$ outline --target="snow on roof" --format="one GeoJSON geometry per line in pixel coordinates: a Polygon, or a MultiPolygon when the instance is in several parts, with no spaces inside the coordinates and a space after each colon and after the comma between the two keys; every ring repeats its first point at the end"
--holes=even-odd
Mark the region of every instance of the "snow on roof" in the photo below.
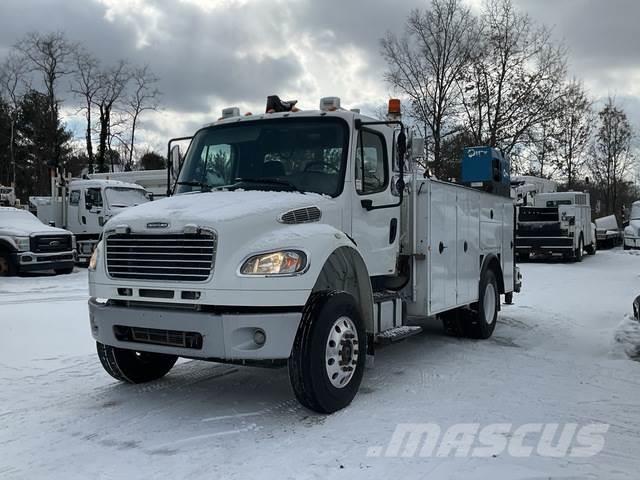
{"type": "Polygon", "coordinates": [[[284,112],[264,113],[249,115],[245,115],[221,119],[204,125],[202,128],[218,125],[236,123],[244,121],[266,120],[273,119],[295,117],[337,117],[346,120],[351,120],[358,118],[364,121],[375,121],[376,119],[359,113],[348,110],[341,109],[333,111],[309,110],[302,110],[295,112],[284,112]]]}
{"type": "Polygon", "coordinates": [[[75,179],[70,182],[69,187],[72,188],[110,187],[130,188],[139,189],[144,189],[143,187],[137,184],[133,183],[123,182],[118,180],[98,179],[75,179]]]}

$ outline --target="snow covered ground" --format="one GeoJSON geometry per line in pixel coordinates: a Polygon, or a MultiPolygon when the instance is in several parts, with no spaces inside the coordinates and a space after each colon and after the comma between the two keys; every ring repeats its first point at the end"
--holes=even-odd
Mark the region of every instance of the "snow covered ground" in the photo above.
{"type": "Polygon", "coordinates": [[[640,256],[617,249],[588,257],[580,264],[523,264],[524,292],[516,297],[514,306],[504,306],[494,338],[484,342],[445,337],[436,323],[423,334],[377,352],[374,368],[367,370],[359,395],[349,408],[330,416],[315,415],[299,406],[289,387],[286,369],[268,370],[186,361],[179,363],[166,378],[154,383],[135,386],[118,384],[101,369],[88,328],[86,270],[69,275],[0,279],[0,479],[89,478],[107,479],[132,478],[282,479],[329,478],[529,479],[560,478],[638,479],[640,474],[640,364],[625,354],[640,336],[638,326],[627,318],[633,300],[640,292],[640,256]],[[548,457],[535,452],[529,457],[517,457],[506,452],[487,457],[406,457],[369,456],[370,452],[384,451],[399,423],[437,424],[444,430],[457,424],[536,424],[610,424],[602,451],[594,457],[548,457]]]}

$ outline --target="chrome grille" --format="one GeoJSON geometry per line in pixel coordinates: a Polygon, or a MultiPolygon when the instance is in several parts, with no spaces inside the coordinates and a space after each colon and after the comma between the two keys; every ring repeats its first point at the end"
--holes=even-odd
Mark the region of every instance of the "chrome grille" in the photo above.
{"type": "Polygon", "coordinates": [[[285,224],[295,224],[315,222],[321,218],[321,212],[319,208],[314,206],[306,207],[293,210],[284,213],[280,216],[279,221],[285,224]]]}
{"type": "Polygon", "coordinates": [[[214,234],[207,232],[196,234],[112,234],[106,237],[105,247],[107,268],[108,273],[112,278],[155,280],[186,281],[195,282],[204,281],[208,279],[214,267],[217,240],[214,234]]]}

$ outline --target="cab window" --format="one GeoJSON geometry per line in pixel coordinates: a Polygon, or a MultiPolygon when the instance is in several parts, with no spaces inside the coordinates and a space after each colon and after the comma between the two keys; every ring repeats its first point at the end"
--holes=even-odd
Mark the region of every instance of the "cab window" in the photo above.
{"type": "Polygon", "coordinates": [[[85,193],[85,205],[88,209],[89,204],[94,208],[103,206],[103,202],[100,188],[88,188],[85,193]]]}
{"type": "Polygon", "coordinates": [[[79,205],[80,199],[80,191],[78,190],[74,190],[70,192],[69,204],[75,206],[79,205]]]}
{"type": "Polygon", "coordinates": [[[386,148],[384,138],[381,134],[368,130],[363,130],[359,136],[358,141],[355,158],[355,177],[356,189],[359,194],[369,194],[384,191],[388,182],[388,168],[386,148]]]}

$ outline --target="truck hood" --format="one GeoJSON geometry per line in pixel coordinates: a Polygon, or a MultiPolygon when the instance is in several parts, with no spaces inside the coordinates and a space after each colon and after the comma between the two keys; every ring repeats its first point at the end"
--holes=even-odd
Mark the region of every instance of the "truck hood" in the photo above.
{"type": "Polygon", "coordinates": [[[262,224],[266,221],[276,222],[277,217],[283,213],[298,208],[316,206],[323,212],[336,209],[336,203],[332,198],[313,193],[249,191],[236,190],[202,193],[184,194],[151,202],[125,209],[109,220],[105,226],[105,230],[112,229],[119,225],[125,225],[138,232],[154,228],[147,225],[155,223],[166,224],[169,231],[181,230],[187,223],[217,228],[240,219],[246,222],[248,217],[255,219],[255,224],[262,224]]]}
{"type": "Polygon", "coordinates": [[[72,234],[69,231],[59,228],[49,226],[42,223],[40,221],[27,219],[16,219],[11,221],[11,225],[4,225],[0,226],[0,234],[15,236],[28,236],[36,234],[54,234],[58,235],[63,234],[72,234]]]}

